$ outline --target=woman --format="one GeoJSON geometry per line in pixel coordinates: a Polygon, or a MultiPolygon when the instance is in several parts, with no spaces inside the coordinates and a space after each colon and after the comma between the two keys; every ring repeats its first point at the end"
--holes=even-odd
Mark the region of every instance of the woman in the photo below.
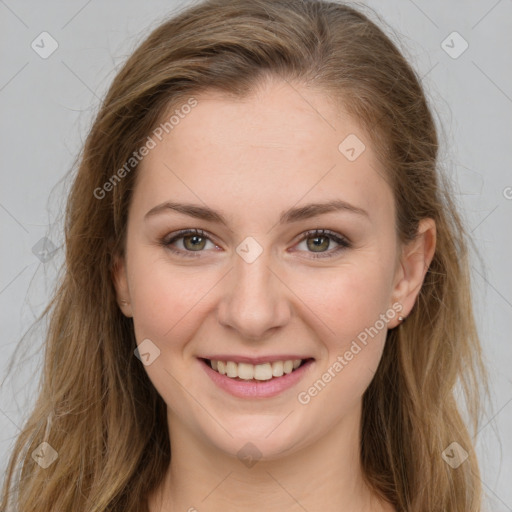
{"type": "Polygon", "coordinates": [[[466,232],[437,167],[438,135],[417,76],[385,34],[360,12],[339,3],[259,0],[230,1],[210,0],[187,9],[152,31],[116,76],[87,139],[66,212],[66,273],[51,305],[42,391],[17,443],[8,470],[2,506],[22,511],[191,511],[278,510],[460,512],[481,510],[480,480],[472,441],[454,396],[454,387],[461,383],[476,429],[478,376],[483,369],[471,304],[466,232]]]}

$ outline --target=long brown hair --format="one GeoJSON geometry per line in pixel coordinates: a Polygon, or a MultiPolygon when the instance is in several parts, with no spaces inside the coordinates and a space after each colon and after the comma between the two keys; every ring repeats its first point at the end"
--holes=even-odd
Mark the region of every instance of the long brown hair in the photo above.
{"type": "Polygon", "coordinates": [[[127,214],[138,166],[125,167],[166,113],[208,88],[214,88],[242,98],[265,76],[274,75],[291,82],[313,86],[330,95],[367,130],[394,193],[397,211],[396,230],[401,243],[414,239],[419,220],[428,216],[436,221],[437,247],[414,308],[404,324],[389,332],[381,364],[363,399],[361,458],[365,477],[373,489],[402,512],[479,512],[482,492],[470,428],[476,433],[479,407],[479,383],[485,374],[472,308],[468,263],[468,236],[447,184],[437,166],[438,142],[436,128],[419,79],[392,41],[366,16],[350,7],[334,2],[287,0],[209,0],[185,9],[156,28],[126,62],[113,81],[85,143],[66,208],[65,237],[66,256],[64,272],[54,296],[44,313],[50,320],[45,347],[41,389],[34,408],[15,444],[4,486],[2,511],[10,505],[23,512],[77,511],[147,511],[147,495],[159,485],[171,459],[165,405],[133,351],[136,347],[132,321],[120,313],[112,280],[114,256],[123,253],[127,214]],[[30,455],[44,440],[59,454],[57,460],[44,470],[30,455]],[[443,460],[442,452],[454,441],[468,453],[468,459],[456,469],[443,460]],[[464,392],[466,409],[472,421],[466,425],[454,392],[459,386],[464,392]]]}

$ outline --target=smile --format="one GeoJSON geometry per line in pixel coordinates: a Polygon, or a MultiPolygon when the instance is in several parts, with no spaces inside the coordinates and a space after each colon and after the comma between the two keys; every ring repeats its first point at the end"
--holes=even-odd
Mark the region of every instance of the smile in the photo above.
{"type": "Polygon", "coordinates": [[[262,362],[258,364],[243,362],[225,361],[212,359],[198,358],[203,368],[215,384],[223,390],[237,397],[246,398],[267,398],[275,396],[292,387],[299,382],[314,363],[314,358],[302,359],[295,359],[267,362],[262,362]]]}
{"type": "Polygon", "coordinates": [[[296,359],[295,360],[277,361],[264,363],[255,365],[248,363],[237,363],[233,361],[226,361],[208,360],[212,369],[223,375],[225,375],[230,378],[245,380],[253,380],[264,381],[279,377],[291,373],[301,365],[306,360],[296,359]]]}

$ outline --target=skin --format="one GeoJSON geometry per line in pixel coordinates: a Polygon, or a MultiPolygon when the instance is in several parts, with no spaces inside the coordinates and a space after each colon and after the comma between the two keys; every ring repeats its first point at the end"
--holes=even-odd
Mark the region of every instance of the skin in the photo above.
{"type": "Polygon", "coordinates": [[[151,512],[190,511],[340,511],[390,511],[395,509],[379,499],[364,482],[359,459],[359,432],[362,398],[380,361],[387,330],[398,326],[397,313],[307,405],[296,398],[326,372],[364,329],[375,325],[380,315],[398,303],[405,318],[412,308],[435,250],[435,223],[425,218],[420,224],[416,241],[401,247],[394,229],[395,201],[367,137],[357,122],[334,106],[323,92],[272,78],[242,101],[211,91],[195,96],[199,104],[142,160],[129,212],[125,257],[118,259],[114,278],[120,307],[125,315],[133,318],[137,344],[148,338],[161,352],[145,371],[167,404],[172,460],[162,485],[149,497],[151,512]],[[270,399],[235,398],[214,385],[196,358],[211,353],[258,355],[293,353],[316,358],[299,384],[270,399]],[[368,212],[363,216],[346,211],[331,212],[279,226],[279,214],[288,208],[341,199],[368,212]],[[144,221],[146,212],[167,201],[192,203],[222,212],[229,226],[167,210],[144,221]],[[202,228],[211,237],[195,252],[192,237],[175,241],[172,247],[199,257],[177,256],[158,240],[185,228],[202,228]],[[349,239],[352,246],[335,253],[338,243],[320,237],[321,249],[314,249],[315,236],[304,237],[305,230],[326,228],[349,239]],[[356,134],[367,148],[355,161],[349,161],[337,148],[348,134],[356,134]],[[248,235],[258,242],[263,252],[250,264],[235,251],[248,235]],[[249,441],[263,454],[256,464],[248,468],[236,454],[249,441]],[[332,257],[314,258],[330,253],[332,257]]]}

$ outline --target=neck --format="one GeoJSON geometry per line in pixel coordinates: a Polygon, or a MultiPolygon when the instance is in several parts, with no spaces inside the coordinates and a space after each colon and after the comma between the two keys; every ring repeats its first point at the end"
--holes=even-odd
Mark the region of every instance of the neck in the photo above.
{"type": "Polygon", "coordinates": [[[293,446],[280,457],[269,460],[262,458],[251,465],[221,450],[203,438],[195,435],[171,413],[168,418],[172,453],[171,462],[163,483],[150,500],[150,512],[174,512],[178,511],[201,512],[233,512],[245,509],[257,512],[277,512],[283,510],[337,512],[385,512],[394,510],[378,499],[364,482],[360,462],[359,447],[360,406],[320,439],[300,448],[293,446]]]}

